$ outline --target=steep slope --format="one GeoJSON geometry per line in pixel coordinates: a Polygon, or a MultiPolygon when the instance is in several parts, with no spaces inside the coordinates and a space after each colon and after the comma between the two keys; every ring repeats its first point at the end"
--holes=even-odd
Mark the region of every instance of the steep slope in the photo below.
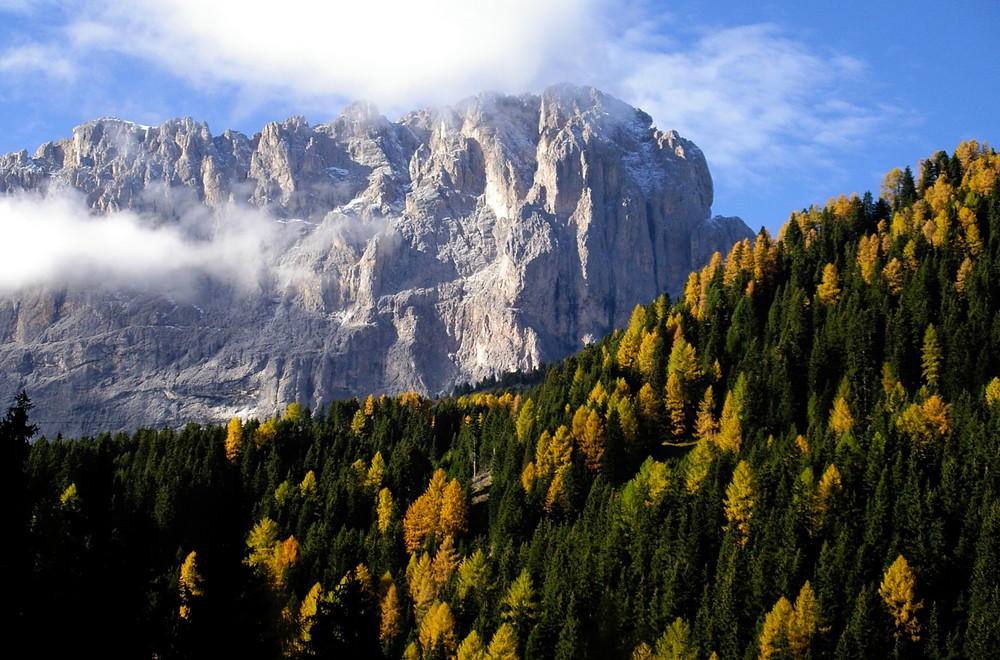
{"type": "Polygon", "coordinates": [[[392,124],[367,103],[352,104],[336,121],[312,127],[299,117],[268,125],[251,139],[232,130],[214,137],[205,125],[184,118],[150,128],[110,118],[76,127],[73,137],[44,145],[30,159],[25,152],[0,157],[0,185],[9,195],[33,191],[52,197],[75,191],[94,214],[127,213],[145,227],[178,227],[193,249],[221,240],[222,231],[259,232],[262,258],[249,281],[209,269],[178,282],[147,281],[128,286],[81,274],[14,291],[0,301],[0,357],[3,391],[27,388],[40,407],[42,430],[72,432],[225,417],[241,410],[265,415],[291,400],[317,405],[332,398],[375,392],[445,393],[458,383],[513,369],[528,369],[568,353],[625,323],[634,304],[682,287],[686,273],[750,233],[739,219],[709,219],[713,185],[701,150],[675,133],[655,130],[649,116],[593,89],[558,86],[538,96],[481,95],[450,108],[417,111],[392,124]]]}

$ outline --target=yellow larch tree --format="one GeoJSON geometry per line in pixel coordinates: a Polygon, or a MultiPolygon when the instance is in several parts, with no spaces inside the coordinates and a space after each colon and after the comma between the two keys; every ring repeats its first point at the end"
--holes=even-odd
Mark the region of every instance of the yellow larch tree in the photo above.
{"type": "Polygon", "coordinates": [[[466,530],[468,511],[468,505],[465,491],[457,479],[453,479],[444,487],[441,503],[438,534],[445,536],[456,536],[466,530]]]}
{"type": "Polygon", "coordinates": [[[839,299],[841,291],[840,286],[840,278],[835,265],[829,262],[824,268],[821,281],[816,290],[816,295],[817,299],[821,305],[828,306],[835,306],[839,299]]]}
{"type": "Polygon", "coordinates": [[[189,619],[191,615],[191,605],[195,598],[201,597],[204,593],[203,579],[197,567],[196,558],[196,552],[192,551],[187,556],[181,566],[178,584],[181,604],[179,610],[179,616],[183,619],[189,619]]]}
{"type": "Polygon", "coordinates": [[[373,493],[378,493],[381,486],[386,468],[386,464],[380,452],[376,452],[372,459],[370,466],[367,471],[364,486],[373,493]]]}
{"type": "Polygon", "coordinates": [[[922,601],[915,602],[916,578],[906,559],[900,554],[884,574],[879,593],[893,618],[896,626],[895,637],[900,638],[905,636],[914,641],[918,641],[920,629],[919,623],[916,618],[916,612],[923,607],[922,601]]]}
{"type": "Polygon", "coordinates": [[[238,417],[233,417],[227,425],[227,436],[225,442],[225,451],[227,460],[232,463],[236,461],[242,449],[242,423],[238,417]]]}
{"type": "Polygon", "coordinates": [[[391,524],[394,507],[393,499],[389,488],[382,488],[379,492],[376,508],[377,518],[377,525],[380,532],[385,533],[391,524]]]}
{"type": "Polygon", "coordinates": [[[574,435],[584,457],[588,469],[596,473],[600,468],[604,451],[604,428],[599,414],[596,410],[581,408],[573,418],[574,435]],[[579,428],[577,422],[579,416],[580,420],[579,428]]]}
{"type": "Polygon", "coordinates": [[[456,642],[454,632],[454,618],[447,602],[441,601],[435,601],[431,606],[419,625],[418,640],[423,649],[425,658],[435,657],[439,648],[445,657],[451,657],[455,652],[456,642]]]}
{"type": "Polygon", "coordinates": [[[716,433],[718,429],[718,425],[714,417],[714,408],[715,404],[712,386],[708,386],[700,403],[695,423],[695,438],[709,442],[714,442],[716,433]]]}
{"type": "Polygon", "coordinates": [[[809,648],[813,638],[820,629],[821,617],[820,604],[807,580],[799,592],[794,607],[783,595],[767,615],[759,639],[759,658],[763,660],[788,657],[798,660],[810,657],[809,648]]]}
{"type": "Polygon", "coordinates": [[[505,621],[509,621],[518,628],[533,621],[537,615],[537,604],[535,600],[534,588],[530,574],[527,569],[522,569],[521,573],[510,585],[502,601],[503,612],[502,616],[505,621]]]}
{"type": "Polygon", "coordinates": [[[505,622],[497,630],[494,634],[487,649],[485,656],[486,660],[518,660],[517,649],[517,638],[514,629],[510,624],[505,622]]]}
{"type": "Polygon", "coordinates": [[[454,547],[453,537],[449,535],[445,537],[437,551],[431,565],[433,578],[437,589],[437,593],[441,593],[450,581],[459,562],[458,554],[454,547]]]}
{"type": "Polygon", "coordinates": [[[896,257],[893,257],[888,263],[882,271],[882,275],[885,281],[890,294],[897,295],[902,291],[902,278],[903,270],[902,265],[896,257]]]}
{"type": "Polygon", "coordinates": [[[986,402],[988,406],[993,406],[1000,402],[1000,378],[994,377],[987,385],[984,393],[986,402]]]}
{"type": "Polygon", "coordinates": [[[433,475],[426,491],[411,504],[403,519],[404,541],[408,551],[412,553],[419,549],[433,534],[441,538],[448,535],[455,536],[465,530],[467,511],[466,493],[456,478],[448,482],[445,471],[439,468],[433,475]]]}
{"type": "Polygon", "coordinates": [[[724,501],[724,508],[727,521],[725,529],[736,533],[740,547],[744,547],[749,537],[750,522],[754,506],[755,496],[752,471],[747,461],[740,461],[734,471],[732,480],[726,490],[726,497],[724,501]]]}
{"type": "Polygon", "coordinates": [[[528,398],[523,403],[518,414],[516,422],[516,432],[518,440],[523,443],[531,436],[535,423],[536,407],[532,399],[528,398]]]}
{"type": "Polygon", "coordinates": [[[668,427],[671,433],[676,439],[686,434],[685,413],[686,398],[684,385],[677,373],[669,373],[665,389],[664,405],[667,415],[668,427]]]}
{"type": "Polygon", "coordinates": [[[644,334],[637,357],[637,365],[640,372],[644,379],[648,380],[652,373],[654,367],[656,355],[661,351],[662,342],[658,332],[655,330],[651,333],[644,334]]]}
{"type": "Polygon", "coordinates": [[[311,653],[312,630],[315,623],[320,601],[322,597],[322,588],[320,583],[316,582],[309,591],[300,605],[296,623],[297,630],[290,643],[290,648],[299,654],[306,655],[311,653]]]}
{"type": "Polygon", "coordinates": [[[420,556],[412,555],[406,570],[406,580],[413,605],[415,620],[420,623],[434,601],[437,597],[437,587],[433,576],[432,561],[429,554],[423,552],[420,556]]]}
{"type": "Polygon", "coordinates": [[[484,660],[485,656],[485,651],[482,641],[477,632],[473,629],[465,639],[459,645],[456,652],[456,660],[484,660]]]}
{"type": "Polygon", "coordinates": [[[389,584],[380,600],[379,608],[380,612],[380,641],[384,644],[391,642],[399,634],[402,616],[402,608],[397,588],[387,571],[389,584]]]}
{"type": "Polygon", "coordinates": [[[725,399],[719,425],[719,430],[715,437],[716,445],[723,451],[731,451],[738,454],[742,440],[742,436],[738,404],[732,391],[728,391],[725,399]]]}
{"type": "Polygon", "coordinates": [[[862,237],[859,243],[857,254],[856,262],[860,269],[862,277],[866,284],[871,284],[875,273],[879,252],[880,242],[879,238],[875,233],[868,237],[862,237]]]}
{"type": "Polygon", "coordinates": [[[456,592],[460,600],[464,600],[472,591],[484,591],[489,589],[490,581],[490,572],[486,557],[482,549],[477,549],[472,555],[463,558],[457,569],[456,584],[456,592]]]}
{"type": "Polygon", "coordinates": [[[853,424],[853,418],[845,396],[837,398],[830,413],[829,425],[836,435],[840,436],[850,431],[853,424]]]}
{"type": "Polygon", "coordinates": [[[627,369],[634,366],[641,346],[642,336],[646,322],[646,309],[638,304],[633,311],[629,325],[621,339],[616,356],[617,361],[620,367],[627,369]]]}

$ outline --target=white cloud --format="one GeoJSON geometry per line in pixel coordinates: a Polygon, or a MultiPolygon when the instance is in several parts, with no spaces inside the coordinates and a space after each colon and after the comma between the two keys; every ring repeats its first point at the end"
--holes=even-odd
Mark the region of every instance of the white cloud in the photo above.
{"type": "Polygon", "coordinates": [[[640,40],[616,53],[615,67],[622,71],[620,93],[651,113],[664,128],[674,128],[701,146],[714,170],[723,170],[755,186],[761,179],[762,168],[793,168],[808,158],[812,167],[823,164],[825,149],[847,149],[853,142],[870,137],[900,113],[891,107],[865,105],[862,91],[867,73],[864,62],[843,55],[819,53],[803,42],[789,38],[773,25],[750,25],[704,33],[686,48],[646,50],[640,40]]]}
{"type": "Polygon", "coordinates": [[[8,249],[5,258],[0,261],[0,290],[9,291],[40,284],[87,284],[114,288],[122,286],[162,288],[183,295],[197,278],[205,275],[231,283],[244,292],[255,290],[264,278],[272,276],[267,270],[278,253],[288,245],[280,234],[281,226],[255,211],[221,212],[206,220],[215,224],[209,237],[196,238],[185,230],[185,223],[158,227],[134,213],[121,212],[100,216],[91,215],[81,197],[67,193],[48,197],[25,195],[0,198],[0,235],[8,249]]]}
{"type": "Polygon", "coordinates": [[[40,74],[58,81],[69,81],[75,78],[78,70],[76,64],[59,49],[36,43],[32,43],[24,45],[12,47],[0,52],[0,72],[11,75],[29,75],[40,74]]]}
{"type": "Polygon", "coordinates": [[[370,0],[366,2],[315,3],[306,0],[218,2],[195,0],[108,0],[102,13],[82,19],[71,29],[81,45],[118,50],[148,59],[197,84],[230,83],[271,93],[284,92],[309,99],[334,97],[368,99],[393,108],[426,101],[445,102],[486,89],[517,91],[548,83],[552,65],[572,53],[577,60],[581,36],[594,33],[599,0],[515,0],[480,2],[461,0],[370,0]]]}

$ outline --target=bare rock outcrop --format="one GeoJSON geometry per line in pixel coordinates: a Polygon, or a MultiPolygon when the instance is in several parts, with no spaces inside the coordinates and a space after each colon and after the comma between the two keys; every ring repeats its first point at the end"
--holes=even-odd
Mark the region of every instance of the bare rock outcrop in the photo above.
{"type": "Polygon", "coordinates": [[[237,414],[265,416],[294,400],[316,407],[336,397],[411,390],[433,395],[450,391],[456,384],[557,359],[626,323],[634,305],[682,288],[688,272],[751,233],[738,218],[710,218],[713,185],[704,157],[692,142],[654,127],[648,115],[594,89],[561,85],[538,96],[480,95],[447,108],[419,110],[391,123],[370,104],[354,103],[333,122],[310,127],[301,117],[269,124],[251,138],[231,130],[214,137],[205,124],[182,118],[152,128],[110,118],[77,126],[72,137],[43,145],[29,158],[25,151],[0,157],[0,189],[10,195],[77,191],[90,213],[130,212],[149,226],[179,225],[194,242],[215,240],[220,218],[263,217],[277,229],[262,251],[262,266],[250,291],[213,271],[191,281],[180,294],[167,283],[128,287],[79,278],[9,292],[0,297],[0,393],[28,389],[44,432],[80,433],[190,421],[216,421],[237,414]]]}

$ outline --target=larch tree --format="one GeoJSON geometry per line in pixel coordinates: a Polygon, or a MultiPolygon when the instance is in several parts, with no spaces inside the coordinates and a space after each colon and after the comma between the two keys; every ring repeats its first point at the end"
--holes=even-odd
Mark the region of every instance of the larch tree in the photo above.
{"type": "Polygon", "coordinates": [[[376,508],[377,520],[377,525],[380,532],[384,534],[391,524],[394,508],[394,502],[389,488],[382,488],[379,492],[376,508]]]}
{"type": "Polygon", "coordinates": [[[474,628],[469,634],[459,645],[456,652],[456,660],[484,660],[486,650],[483,646],[483,642],[474,628]]]}
{"type": "Polygon", "coordinates": [[[916,618],[916,612],[923,607],[923,601],[916,601],[916,577],[905,558],[900,554],[890,567],[885,571],[879,593],[894,620],[896,629],[895,634],[896,638],[907,637],[913,641],[918,641],[920,629],[919,623],[916,618]]]}
{"type": "Polygon", "coordinates": [[[468,507],[466,493],[457,479],[452,479],[443,490],[439,520],[439,534],[443,536],[456,536],[465,531],[467,523],[468,507]]]}
{"type": "Polygon", "coordinates": [[[227,436],[225,442],[225,451],[227,460],[232,463],[236,461],[242,449],[242,423],[238,417],[233,417],[227,425],[227,436]]]}
{"type": "Polygon", "coordinates": [[[451,657],[455,652],[456,642],[454,632],[454,618],[449,605],[444,601],[435,601],[431,606],[421,622],[418,631],[418,640],[423,650],[424,658],[434,658],[441,651],[445,657],[451,657]]]}
{"type": "Polygon", "coordinates": [[[726,396],[719,425],[719,430],[714,439],[720,450],[738,453],[742,442],[742,434],[739,416],[739,405],[732,391],[728,391],[726,396]]]}
{"type": "Polygon", "coordinates": [[[497,630],[494,634],[487,649],[485,656],[486,660],[518,660],[517,649],[517,639],[514,628],[509,623],[504,622],[497,630]]]}
{"type": "Polygon", "coordinates": [[[727,524],[725,528],[728,531],[733,531],[737,536],[740,547],[745,546],[749,536],[750,523],[755,502],[755,496],[752,471],[747,461],[740,461],[737,465],[731,482],[727,488],[724,507],[727,524]]]}
{"type": "Polygon", "coordinates": [[[535,600],[534,588],[530,574],[527,569],[523,569],[519,575],[509,587],[502,601],[503,619],[510,622],[518,628],[533,621],[537,615],[537,604],[535,600]]]}
{"type": "Polygon", "coordinates": [[[397,588],[395,584],[390,577],[388,586],[379,604],[380,616],[380,640],[383,644],[387,644],[397,637],[401,630],[402,608],[397,588]]]}
{"type": "Polygon", "coordinates": [[[835,265],[831,263],[827,263],[823,270],[821,282],[817,287],[816,292],[816,296],[820,304],[826,306],[835,306],[839,299],[841,290],[840,287],[841,281],[835,265]]]}
{"type": "Polygon", "coordinates": [[[192,551],[187,556],[181,566],[178,584],[181,604],[179,610],[179,616],[183,619],[189,619],[191,615],[191,605],[194,600],[204,594],[203,579],[198,569],[196,561],[196,552],[192,551]]]}
{"type": "Polygon", "coordinates": [[[478,548],[470,556],[463,558],[457,569],[456,586],[456,592],[460,600],[464,600],[473,591],[485,592],[491,583],[489,566],[484,552],[478,548]]]}

